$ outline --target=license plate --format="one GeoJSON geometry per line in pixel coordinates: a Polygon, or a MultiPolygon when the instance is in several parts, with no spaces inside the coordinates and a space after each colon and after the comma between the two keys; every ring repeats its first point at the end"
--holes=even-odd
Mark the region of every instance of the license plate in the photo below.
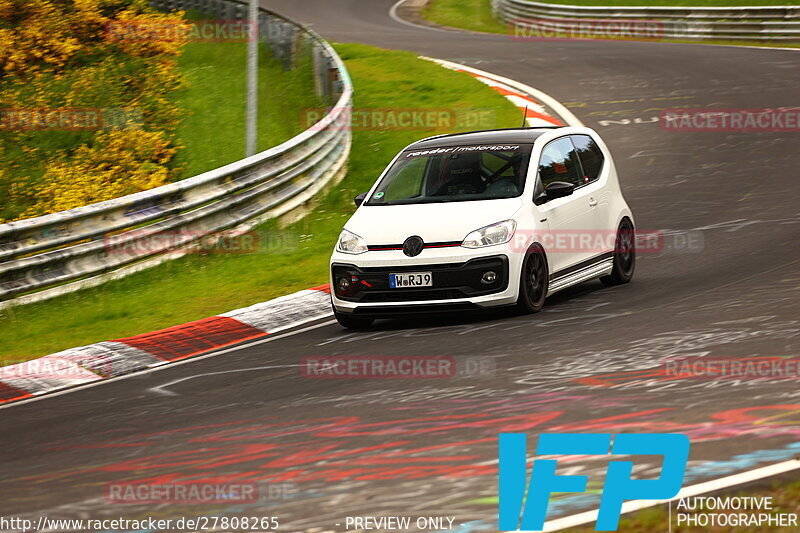
{"type": "Polygon", "coordinates": [[[405,273],[389,274],[389,280],[390,288],[405,288],[428,287],[433,286],[431,272],[414,272],[412,273],[405,273]]]}

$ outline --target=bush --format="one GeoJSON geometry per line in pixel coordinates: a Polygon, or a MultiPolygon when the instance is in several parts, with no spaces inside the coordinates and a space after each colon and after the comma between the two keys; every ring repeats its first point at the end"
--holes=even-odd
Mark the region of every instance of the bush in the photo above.
{"type": "Polygon", "coordinates": [[[175,106],[173,93],[182,86],[183,80],[177,69],[177,60],[188,37],[188,25],[181,13],[163,14],[153,11],[144,0],[0,0],[0,98],[7,113],[24,111],[26,116],[52,117],[69,115],[72,110],[80,110],[84,117],[94,110],[103,119],[93,126],[74,127],[63,121],[57,126],[17,122],[3,126],[0,138],[8,149],[0,151],[0,167],[13,170],[15,181],[0,191],[23,217],[35,216],[139,191],[168,182],[175,172],[173,159],[176,149],[174,137],[181,111],[175,106]],[[170,38],[147,38],[146,28],[173,27],[170,38]],[[115,115],[134,120],[108,121],[115,115]]]}
{"type": "Polygon", "coordinates": [[[163,185],[169,181],[169,171],[166,165],[172,158],[176,150],[163,132],[151,132],[135,129],[98,134],[93,146],[82,145],[75,152],[74,157],[57,159],[47,165],[43,187],[36,193],[38,201],[28,214],[37,214],[41,212],[55,212],[75,208],[94,202],[102,201],[163,185]]]}

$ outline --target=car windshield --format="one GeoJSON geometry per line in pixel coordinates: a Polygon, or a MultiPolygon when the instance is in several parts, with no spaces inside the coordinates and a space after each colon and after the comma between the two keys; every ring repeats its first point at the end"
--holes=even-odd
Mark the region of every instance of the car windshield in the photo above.
{"type": "Polygon", "coordinates": [[[520,196],[523,190],[532,144],[451,146],[421,150],[405,150],[391,167],[368,200],[366,205],[391,205],[448,202],[510,198],[520,196]]]}

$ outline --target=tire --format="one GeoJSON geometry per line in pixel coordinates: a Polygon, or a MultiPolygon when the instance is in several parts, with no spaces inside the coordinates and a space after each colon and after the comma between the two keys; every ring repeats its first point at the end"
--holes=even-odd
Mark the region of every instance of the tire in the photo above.
{"type": "Polygon", "coordinates": [[[600,277],[600,281],[607,286],[613,286],[623,284],[630,282],[634,275],[636,259],[635,248],[635,231],[631,222],[628,218],[624,218],[621,222],[617,231],[617,235],[615,245],[613,265],[611,274],[600,277]]]}
{"type": "Polygon", "coordinates": [[[355,329],[353,330],[368,328],[374,321],[374,319],[359,317],[355,317],[349,314],[341,313],[334,309],[334,315],[339,324],[346,329],[355,329]]]}
{"type": "Polygon", "coordinates": [[[520,285],[517,302],[517,307],[520,312],[524,314],[531,314],[539,312],[543,308],[548,290],[549,280],[549,272],[546,258],[541,248],[537,246],[527,252],[521,271],[520,280],[520,285]]]}

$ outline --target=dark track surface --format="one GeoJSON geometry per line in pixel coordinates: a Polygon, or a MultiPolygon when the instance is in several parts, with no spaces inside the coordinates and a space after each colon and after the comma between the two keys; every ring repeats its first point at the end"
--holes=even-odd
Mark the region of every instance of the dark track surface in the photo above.
{"type": "MultiPolygon", "coordinates": [[[[382,323],[369,332],[348,334],[334,325],[137,377],[0,411],[3,429],[0,469],[0,515],[114,517],[207,515],[217,512],[280,516],[283,531],[343,531],[345,515],[451,515],[464,531],[496,528],[496,438],[499,431],[525,431],[532,441],[540,431],[685,432],[693,441],[687,485],[797,456],[800,431],[800,395],[796,379],[762,382],[688,380],[668,381],[645,377],[667,357],[709,354],[722,357],[797,356],[800,351],[800,180],[800,133],[669,133],[650,120],[667,107],[763,108],[798,105],[800,56],[797,52],[712,46],[619,42],[513,42],[508,37],[426,30],[400,24],[388,18],[390,0],[273,0],[264,5],[311,25],[326,38],[336,41],[356,41],[458,61],[532,85],[564,102],[586,125],[600,131],[614,155],[626,195],[641,229],[695,230],[702,239],[702,250],[641,255],[633,283],[611,290],[594,281],[550,299],[544,313],[531,317],[501,315],[433,323],[382,323]],[[296,497],[249,507],[114,505],[104,502],[104,485],[126,481],[166,479],[170,476],[295,483],[296,497]],[[487,358],[495,370],[483,375],[424,381],[320,380],[302,378],[296,366],[303,356],[336,355],[449,355],[463,363],[473,357],[487,358]],[[639,123],[602,125],[602,120],[640,119],[639,123]],[[277,368],[232,372],[266,366],[277,368]]],[[[572,496],[556,506],[552,517],[590,508],[595,501],[572,496]]],[[[588,472],[602,463],[583,461],[588,472]]]]}

